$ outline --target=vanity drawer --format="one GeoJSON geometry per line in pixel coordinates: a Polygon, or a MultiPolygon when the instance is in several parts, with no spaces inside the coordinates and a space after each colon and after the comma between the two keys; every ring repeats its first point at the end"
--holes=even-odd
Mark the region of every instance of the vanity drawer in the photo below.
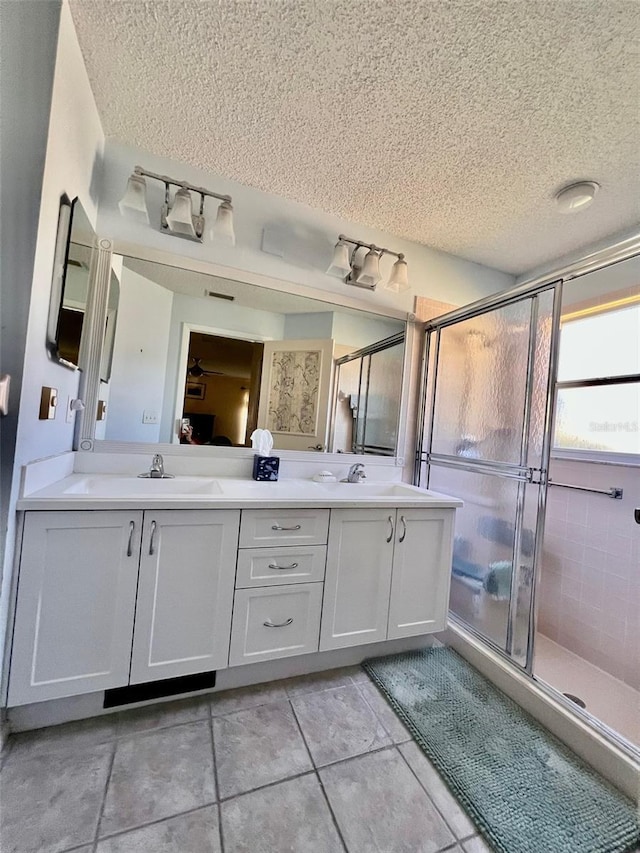
{"type": "Polygon", "coordinates": [[[323,583],[311,583],[265,588],[236,590],[230,648],[229,665],[233,666],[318,651],[321,608],[322,604],[323,583]]]}
{"type": "Polygon", "coordinates": [[[329,518],[329,509],[290,510],[242,510],[239,545],[240,548],[267,547],[286,545],[324,545],[327,541],[329,518]]]}
{"type": "Polygon", "coordinates": [[[238,551],[236,582],[236,588],[260,587],[298,583],[320,582],[324,580],[326,560],[326,546],[319,545],[302,547],[242,549],[238,551]]]}

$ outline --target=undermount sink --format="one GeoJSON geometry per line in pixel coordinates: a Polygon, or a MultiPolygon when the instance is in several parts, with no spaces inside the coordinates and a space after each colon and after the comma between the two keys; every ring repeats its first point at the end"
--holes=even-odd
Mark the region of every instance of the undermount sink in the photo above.
{"type": "Polygon", "coordinates": [[[408,485],[393,483],[354,483],[336,482],[334,483],[317,483],[320,489],[335,497],[352,498],[356,500],[364,498],[395,497],[425,497],[424,491],[408,485]]]}
{"type": "Polygon", "coordinates": [[[64,489],[64,494],[71,494],[92,495],[98,497],[157,497],[183,495],[218,495],[223,493],[216,480],[204,477],[148,478],[141,479],[136,476],[116,475],[103,475],[83,478],[64,489]]]}
{"type": "Polygon", "coordinates": [[[279,500],[284,499],[314,500],[329,498],[340,500],[366,501],[378,498],[396,498],[401,497],[422,498],[426,497],[424,490],[402,484],[382,483],[325,483],[308,480],[282,480],[271,482],[260,482],[245,480],[223,479],[220,482],[222,493],[231,498],[263,498],[267,501],[271,499],[279,500]]]}

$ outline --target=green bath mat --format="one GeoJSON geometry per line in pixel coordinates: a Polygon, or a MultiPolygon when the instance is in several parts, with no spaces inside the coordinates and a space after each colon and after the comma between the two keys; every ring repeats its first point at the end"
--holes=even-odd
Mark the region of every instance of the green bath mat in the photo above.
{"type": "Polygon", "coordinates": [[[435,648],[366,661],[364,667],[381,689],[487,840],[501,853],[620,853],[634,849],[640,838],[635,806],[454,652],[446,648],[435,648]]]}

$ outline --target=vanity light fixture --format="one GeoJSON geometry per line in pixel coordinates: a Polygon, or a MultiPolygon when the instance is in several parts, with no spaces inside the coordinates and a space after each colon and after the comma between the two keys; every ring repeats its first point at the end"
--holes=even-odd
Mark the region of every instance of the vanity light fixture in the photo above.
{"type": "Polygon", "coordinates": [[[202,243],[205,230],[204,202],[206,196],[220,200],[215,223],[210,232],[210,238],[214,240],[220,239],[230,245],[235,245],[232,199],[229,195],[224,195],[152,172],[136,166],[128,181],[125,193],[119,204],[121,215],[149,223],[149,217],[146,198],[146,177],[163,183],[165,187],[165,199],[161,210],[160,225],[163,232],[193,240],[202,243]],[[192,206],[192,192],[200,197],[198,213],[194,213],[192,206]],[[177,187],[172,200],[171,187],[177,187]]]}
{"type": "Polygon", "coordinates": [[[408,268],[404,254],[340,235],[334,249],[333,259],[326,273],[344,279],[345,283],[374,291],[382,277],[380,271],[380,259],[386,254],[391,255],[398,258],[393,265],[390,277],[384,288],[396,292],[403,292],[409,289],[408,268]],[[357,255],[358,251],[364,249],[369,250],[362,260],[357,255]]]}

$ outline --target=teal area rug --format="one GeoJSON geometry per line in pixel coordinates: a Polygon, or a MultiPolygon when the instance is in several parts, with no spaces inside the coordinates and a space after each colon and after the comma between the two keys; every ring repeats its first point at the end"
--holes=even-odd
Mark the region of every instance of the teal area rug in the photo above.
{"type": "Polygon", "coordinates": [[[364,667],[383,692],[489,843],[500,853],[621,853],[635,849],[640,840],[640,833],[635,806],[453,651],[442,647],[366,661],[364,667]]]}

